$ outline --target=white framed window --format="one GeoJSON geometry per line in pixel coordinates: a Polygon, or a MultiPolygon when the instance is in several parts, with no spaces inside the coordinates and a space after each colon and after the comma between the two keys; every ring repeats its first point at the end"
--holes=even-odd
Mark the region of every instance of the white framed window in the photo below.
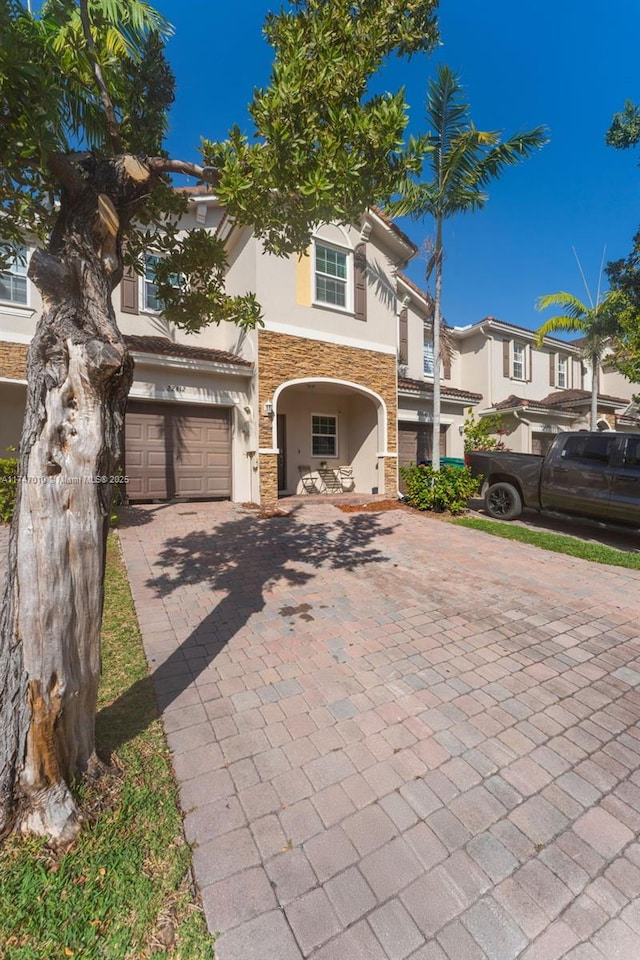
{"type": "Polygon", "coordinates": [[[433,343],[425,340],[423,350],[423,371],[425,376],[434,376],[434,362],[433,343]]]}
{"type": "Polygon", "coordinates": [[[28,306],[28,300],[27,257],[28,253],[26,245],[22,245],[17,249],[15,257],[9,263],[6,269],[0,272],[0,300],[19,305],[28,306]]]}
{"type": "Polygon", "coordinates": [[[565,356],[557,355],[556,378],[556,386],[559,388],[569,388],[569,367],[568,358],[565,356]]]}
{"type": "Polygon", "coordinates": [[[329,305],[342,310],[352,310],[352,285],[353,259],[351,251],[340,249],[317,239],[314,244],[314,298],[316,303],[329,305]]]}
{"type": "Polygon", "coordinates": [[[155,268],[160,258],[156,255],[150,254],[145,254],[145,271],[142,279],[141,290],[142,301],[141,306],[144,311],[153,312],[161,312],[162,308],[162,303],[157,294],[157,286],[155,280],[155,268]]]}
{"type": "Polygon", "coordinates": [[[513,341],[511,345],[511,375],[512,379],[523,381],[527,379],[527,345],[517,341],[513,341]]]}
{"type": "Polygon", "coordinates": [[[313,457],[318,457],[337,458],[338,454],[337,416],[322,414],[312,414],[311,421],[311,452],[313,457]]]}
{"type": "MultiPolygon", "coordinates": [[[[145,271],[142,278],[141,289],[141,309],[146,312],[159,313],[163,311],[163,303],[158,294],[155,273],[155,268],[161,258],[155,254],[145,254],[145,271]]],[[[172,286],[179,287],[183,279],[182,274],[172,274],[170,278],[172,286]]]]}

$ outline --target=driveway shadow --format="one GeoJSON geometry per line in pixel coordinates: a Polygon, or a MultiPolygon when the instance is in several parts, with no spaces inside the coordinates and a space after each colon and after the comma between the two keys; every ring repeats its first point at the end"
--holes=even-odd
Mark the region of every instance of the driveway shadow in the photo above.
{"type": "MultiPolygon", "coordinates": [[[[161,571],[146,583],[161,598],[185,587],[201,586],[206,588],[198,593],[198,604],[206,606],[207,589],[218,595],[211,597],[212,609],[182,643],[146,678],[134,684],[116,700],[98,713],[96,724],[102,754],[108,755],[146,728],[152,718],[146,717],[138,724],[130,719],[137,714],[133,708],[153,680],[160,708],[165,709],[199,677],[251,617],[265,609],[265,591],[279,584],[299,587],[311,582],[320,568],[346,572],[370,564],[386,562],[387,558],[373,542],[394,529],[375,514],[353,514],[333,522],[302,521],[298,508],[289,515],[263,519],[250,515],[216,524],[212,530],[201,529],[165,541],[153,566],[161,571]]],[[[298,613],[305,619],[313,619],[306,610],[283,608],[279,615],[298,613]]]]}

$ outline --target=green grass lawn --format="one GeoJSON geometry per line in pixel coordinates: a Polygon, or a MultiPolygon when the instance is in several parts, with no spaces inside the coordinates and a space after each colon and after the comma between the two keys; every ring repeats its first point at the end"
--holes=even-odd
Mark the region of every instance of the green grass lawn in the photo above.
{"type": "Polygon", "coordinates": [[[107,706],[135,684],[136,693],[117,714],[117,720],[97,725],[98,753],[111,755],[111,765],[98,781],[81,787],[78,792],[87,823],[74,849],[58,858],[51,854],[40,840],[11,837],[0,849],[0,959],[5,960],[54,960],[73,957],[82,960],[164,960],[212,960],[214,947],[189,881],[190,849],[184,841],[176,787],[147,669],[132,600],[116,537],[112,535],[109,541],[103,635],[103,674],[99,707],[107,706]]]}
{"type": "Polygon", "coordinates": [[[551,551],[565,554],[594,562],[640,570],[640,553],[630,553],[597,543],[584,541],[576,538],[545,531],[534,530],[509,523],[473,517],[452,518],[451,523],[482,531],[492,535],[533,545],[551,551]]]}

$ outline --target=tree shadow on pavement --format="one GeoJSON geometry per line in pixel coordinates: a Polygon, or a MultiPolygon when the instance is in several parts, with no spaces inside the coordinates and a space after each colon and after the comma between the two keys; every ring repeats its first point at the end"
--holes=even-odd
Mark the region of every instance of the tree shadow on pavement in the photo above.
{"type": "MultiPolygon", "coordinates": [[[[247,622],[251,616],[263,610],[266,604],[265,595],[276,586],[298,588],[312,581],[321,567],[339,573],[387,561],[387,557],[374,543],[394,528],[375,514],[356,514],[331,522],[299,519],[299,508],[288,515],[262,519],[254,515],[241,516],[186,535],[167,539],[154,565],[159,574],[145,584],[159,597],[166,597],[183,588],[203,587],[199,591],[187,590],[187,596],[210,611],[186,639],[164,658],[151,674],[161,710],[166,709],[211,665],[230,640],[247,622]]],[[[102,754],[109,754],[138,734],[148,723],[135,725],[132,707],[150,680],[145,677],[98,713],[96,726],[102,754]]]]}

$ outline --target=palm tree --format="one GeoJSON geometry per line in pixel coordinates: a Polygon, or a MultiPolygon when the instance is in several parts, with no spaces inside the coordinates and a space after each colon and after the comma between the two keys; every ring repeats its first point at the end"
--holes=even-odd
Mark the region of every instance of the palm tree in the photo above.
{"type": "Polygon", "coordinates": [[[489,198],[483,189],[491,181],[499,177],[505,167],[514,165],[547,143],[545,128],[541,126],[501,141],[499,131],[479,131],[470,119],[470,105],[465,102],[459,77],[447,66],[438,66],[435,78],[429,81],[426,104],[426,117],[430,131],[417,140],[415,145],[430,169],[431,179],[422,183],[408,178],[401,186],[401,198],[390,205],[390,213],[399,216],[407,215],[416,220],[433,217],[435,229],[433,252],[427,264],[426,275],[427,285],[435,269],[433,333],[433,350],[434,364],[432,461],[434,471],[440,468],[439,442],[440,426],[440,366],[441,356],[443,233],[444,221],[458,214],[474,211],[483,207],[489,198]]]}
{"type": "Polygon", "coordinates": [[[539,297],[535,305],[538,310],[545,310],[552,306],[560,306],[564,312],[545,321],[536,333],[536,342],[539,347],[545,336],[560,331],[581,333],[582,337],[580,348],[581,355],[588,361],[592,369],[590,427],[594,432],[597,428],[597,407],[599,383],[599,374],[602,356],[605,349],[620,332],[620,326],[617,314],[619,296],[615,291],[610,291],[600,298],[599,294],[595,302],[588,306],[577,297],[567,292],[559,292],[539,297]]]}

